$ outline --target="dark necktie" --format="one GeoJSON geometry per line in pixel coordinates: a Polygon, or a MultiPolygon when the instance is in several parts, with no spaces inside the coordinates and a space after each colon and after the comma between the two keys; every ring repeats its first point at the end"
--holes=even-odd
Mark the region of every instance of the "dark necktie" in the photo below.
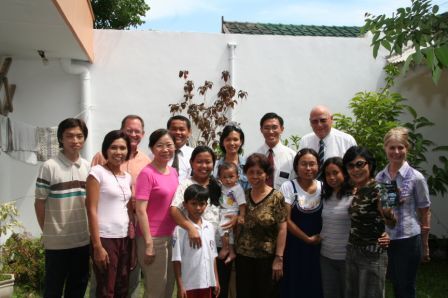
{"type": "Polygon", "coordinates": [[[324,161],[325,149],[325,145],[323,139],[320,139],[319,144],[319,150],[318,154],[319,162],[319,167],[320,169],[317,175],[317,180],[322,181],[323,181],[323,176],[322,169],[321,171],[324,161]]]}
{"type": "Polygon", "coordinates": [[[320,166],[322,166],[324,162],[325,148],[325,144],[323,140],[324,139],[320,139],[319,144],[319,149],[318,154],[320,166]]]}
{"type": "Polygon", "coordinates": [[[273,150],[271,149],[269,149],[267,158],[272,168],[273,168],[272,175],[270,175],[267,179],[266,184],[272,187],[273,187],[274,179],[275,166],[274,161],[274,157],[273,150]]]}
{"type": "Polygon", "coordinates": [[[175,168],[178,173],[179,173],[179,155],[178,157],[180,150],[178,149],[176,149],[175,152],[172,164],[172,167],[175,168]]]}

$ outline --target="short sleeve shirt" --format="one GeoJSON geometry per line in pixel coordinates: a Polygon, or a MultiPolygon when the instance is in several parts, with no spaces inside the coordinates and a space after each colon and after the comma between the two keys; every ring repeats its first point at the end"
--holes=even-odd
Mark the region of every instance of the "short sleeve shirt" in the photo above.
{"type": "Polygon", "coordinates": [[[353,195],[351,206],[349,208],[349,212],[351,220],[351,228],[349,238],[349,243],[353,245],[360,246],[376,245],[377,241],[385,230],[385,226],[383,218],[378,209],[380,205],[381,195],[381,190],[378,184],[374,180],[357,191],[357,193],[353,195]]]}
{"type": "Polygon", "coordinates": [[[263,258],[271,256],[275,254],[277,239],[279,228],[279,224],[286,221],[287,213],[282,193],[274,189],[263,199],[257,203],[252,200],[249,188],[246,192],[246,201],[247,205],[244,225],[241,226],[241,230],[238,236],[237,243],[237,253],[247,257],[258,258],[263,258]]]}
{"type": "MultiPolygon", "coordinates": [[[[169,167],[169,173],[166,175],[159,172],[151,163],[144,168],[142,170],[137,178],[136,185],[136,201],[148,201],[147,208],[147,212],[150,231],[153,237],[164,237],[171,236],[175,227],[175,223],[169,211],[172,201],[174,195],[178,185],[178,178],[176,170],[173,168],[169,167]]],[[[137,234],[142,235],[139,225],[137,229],[137,234]]]]}

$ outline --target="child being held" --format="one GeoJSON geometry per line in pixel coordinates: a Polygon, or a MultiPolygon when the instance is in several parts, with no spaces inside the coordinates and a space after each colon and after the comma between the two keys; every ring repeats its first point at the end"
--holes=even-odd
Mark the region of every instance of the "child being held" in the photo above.
{"type": "Polygon", "coordinates": [[[191,247],[189,242],[188,231],[179,226],[175,227],[173,238],[173,245],[172,258],[175,276],[178,287],[178,297],[184,298],[193,297],[205,298],[218,297],[220,289],[216,264],[217,250],[215,242],[215,230],[212,224],[201,217],[207,206],[207,201],[209,197],[209,193],[207,189],[197,184],[192,184],[184,191],[184,200],[183,204],[187,212],[187,218],[195,227],[200,235],[202,246],[198,248],[191,247]]]}
{"type": "Polygon", "coordinates": [[[219,179],[222,185],[221,189],[222,193],[220,200],[220,223],[218,229],[219,235],[221,236],[222,248],[219,253],[219,258],[225,261],[223,263],[229,263],[237,257],[233,246],[234,242],[234,234],[232,229],[223,229],[222,226],[228,224],[233,216],[238,216],[238,223],[243,225],[244,221],[246,203],[244,191],[238,181],[239,178],[237,166],[231,162],[224,161],[218,168],[218,173],[219,179]]]}

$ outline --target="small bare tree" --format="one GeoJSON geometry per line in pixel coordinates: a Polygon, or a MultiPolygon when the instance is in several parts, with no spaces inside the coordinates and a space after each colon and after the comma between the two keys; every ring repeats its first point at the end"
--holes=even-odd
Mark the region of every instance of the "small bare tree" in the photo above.
{"type": "Polygon", "coordinates": [[[194,93],[194,82],[188,79],[189,70],[181,70],[178,77],[185,80],[184,87],[184,94],[181,103],[169,104],[171,115],[186,113],[198,131],[198,135],[193,141],[194,145],[206,145],[210,146],[214,149],[218,147],[220,134],[223,127],[229,122],[228,115],[229,111],[235,107],[238,103],[247,97],[247,92],[240,90],[235,100],[236,91],[228,82],[230,75],[228,71],[222,71],[222,75],[221,79],[224,81],[224,85],[219,89],[216,100],[207,101],[207,92],[213,88],[213,82],[206,80],[203,85],[198,87],[199,95],[203,96],[203,100],[200,104],[193,101],[194,93]]]}

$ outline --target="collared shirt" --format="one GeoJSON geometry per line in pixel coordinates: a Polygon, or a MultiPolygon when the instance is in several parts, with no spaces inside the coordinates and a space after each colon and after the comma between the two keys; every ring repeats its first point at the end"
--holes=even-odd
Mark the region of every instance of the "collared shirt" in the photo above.
{"type": "MultiPolygon", "coordinates": [[[[392,229],[386,226],[386,230],[392,240],[399,239],[409,238],[419,234],[421,231],[417,211],[418,208],[427,208],[431,205],[428,188],[425,178],[421,173],[413,168],[406,162],[405,162],[398,171],[396,178],[397,186],[399,190],[400,204],[394,208],[394,213],[397,220],[396,226],[392,229]]],[[[388,166],[387,166],[376,175],[376,180],[381,183],[390,183],[392,180],[389,173],[388,166]]]]}
{"type": "MultiPolygon", "coordinates": [[[[279,142],[277,145],[272,148],[274,157],[274,183],[273,187],[278,190],[279,190],[282,184],[286,181],[294,179],[296,176],[295,172],[293,168],[293,161],[296,154],[293,150],[279,142]]],[[[255,152],[263,154],[268,157],[270,147],[265,143],[255,152]]]]}
{"type": "MultiPolygon", "coordinates": [[[[177,207],[187,218],[187,211],[183,205],[184,199],[184,192],[190,185],[195,184],[200,184],[191,178],[189,178],[180,182],[174,195],[171,205],[171,207],[177,207]]],[[[217,231],[220,220],[220,206],[216,206],[211,203],[210,199],[208,199],[206,208],[202,216],[206,220],[211,223],[214,227],[215,231],[217,231]]],[[[221,241],[219,233],[215,233],[215,241],[218,247],[221,247],[221,241]]]]}
{"type": "Polygon", "coordinates": [[[57,156],[50,159],[43,163],[38,173],[36,184],[35,195],[36,199],[45,200],[45,218],[43,230],[43,241],[45,249],[67,249],[84,246],[90,243],[85,204],[86,193],[85,188],[86,180],[90,168],[88,162],[80,157],[77,161],[72,162],[60,151],[57,156]]]}
{"type": "Polygon", "coordinates": [[[188,232],[178,225],[174,231],[173,240],[172,261],[181,261],[181,273],[183,285],[185,290],[202,289],[216,286],[216,278],[214,270],[215,259],[217,256],[217,249],[214,239],[215,231],[213,225],[206,220],[202,220],[202,224],[200,226],[196,224],[192,223],[199,233],[202,245],[200,248],[192,248],[189,241],[188,232]]]}
{"type": "MultiPolygon", "coordinates": [[[[134,198],[135,192],[135,185],[137,177],[141,170],[152,161],[146,154],[139,150],[137,150],[135,156],[130,158],[129,160],[124,162],[120,167],[121,170],[130,174],[132,178],[132,195],[134,198]]],[[[101,152],[96,153],[91,162],[91,167],[98,164],[103,165],[107,162],[106,161],[101,152]]]]}
{"type": "MultiPolygon", "coordinates": [[[[191,155],[194,149],[195,148],[189,147],[191,146],[184,145],[179,149],[180,151],[178,154],[178,164],[179,166],[178,175],[179,182],[191,177],[191,168],[190,161],[191,155]]],[[[173,157],[168,163],[169,166],[173,166],[172,165],[174,159],[174,155],[173,157]]],[[[151,159],[153,159],[153,155],[151,151],[149,155],[151,159]]]]}
{"type": "MultiPolygon", "coordinates": [[[[179,164],[178,162],[179,167],[178,174],[179,174],[178,178],[180,182],[190,177],[191,175],[191,168],[190,161],[191,155],[194,149],[195,148],[189,147],[191,146],[184,145],[179,149],[178,158],[179,164]]],[[[168,165],[172,166],[173,161],[174,159],[174,155],[173,158],[169,161],[168,165]]]]}
{"type": "MultiPolygon", "coordinates": [[[[342,158],[347,150],[351,147],[357,145],[356,140],[350,135],[339,130],[335,128],[331,128],[330,133],[323,139],[324,143],[324,160],[328,159],[328,158],[337,156],[342,158]]],[[[299,143],[299,150],[305,148],[309,148],[313,149],[317,152],[319,152],[319,143],[320,139],[312,132],[302,137],[299,143]]]]}

